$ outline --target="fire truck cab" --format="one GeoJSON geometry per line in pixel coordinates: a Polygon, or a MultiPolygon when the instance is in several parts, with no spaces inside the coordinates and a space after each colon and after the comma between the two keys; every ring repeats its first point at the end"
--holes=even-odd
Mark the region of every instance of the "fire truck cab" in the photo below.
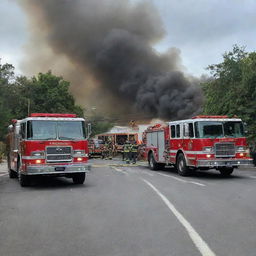
{"type": "Polygon", "coordinates": [[[88,126],[86,137],[85,120],[82,118],[78,118],[72,114],[57,114],[35,113],[24,119],[20,120],[13,120],[8,129],[7,141],[8,147],[8,161],[9,177],[12,178],[18,177],[21,186],[28,186],[31,176],[47,175],[48,176],[62,176],[72,178],[74,183],[79,184],[84,183],[86,173],[91,169],[88,163],[88,143],[87,139],[90,132],[90,126],[88,126]]]}
{"type": "Polygon", "coordinates": [[[249,165],[253,163],[250,157],[248,146],[246,142],[244,125],[241,119],[237,118],[229,118],[226,116],[197,116],[187,120],[172,121],[165,124],[160,124],[150,127],[145,131],[146,143],[145,152],[150,168],[156,170],[168,165],[174,165],[177,169],[180,175],[185,176],[189,174],[192,169],[202,169],[200,170],[214,169],[218,170],[222,175],[226,176],[231,174],[233,170],[241,165],[249,165]]]}

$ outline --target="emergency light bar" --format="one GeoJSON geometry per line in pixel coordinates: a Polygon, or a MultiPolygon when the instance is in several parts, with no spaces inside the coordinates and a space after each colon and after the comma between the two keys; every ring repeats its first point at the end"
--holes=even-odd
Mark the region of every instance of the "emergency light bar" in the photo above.
{"type": "MultiPolygon", "coordinates": [[[[224,118],[222,119],[226,118],[230,118],[227,116],[219,116],[215,115],[217,116],[202,115],[197,115],[199,116],[192,117],[192,119],[200,119],[207,118],[208,119],[212,118],[215,119],[213,118],[219,119],[224,118]]],[[[234,117],[236,117],[235,115],[234,117]]]]}
{"type": "Polygon", "coordinates": [[[62,117],[71,118],[75,118],[78,116],[75,114],[67,114],[51,113],[32,113],[31,112],[30,117],[62,117]]]}

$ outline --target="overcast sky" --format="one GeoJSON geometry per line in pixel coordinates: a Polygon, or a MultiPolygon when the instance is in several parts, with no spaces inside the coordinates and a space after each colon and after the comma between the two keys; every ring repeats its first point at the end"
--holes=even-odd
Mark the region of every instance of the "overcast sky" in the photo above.
{"type": "MultiPolygon", "coordinates": [[[[180,49],[183,63],[189,73],[199,76],[204,73],[206,73],[205,68],[211,64],[220,62],[225,51],[231,50],[234,44],[245,46],[247,51],[256,51],[256,0],[213,0],[209,1],[203,0],[152,0],[158,8],[167,32],[166,36],[156,47],[159,51],[163,51],[171,47],[176,47],[180,49]]],[[[24,57],[23,51],[29,36],[28,26],[25,13],[16,3],[15,0],[0,0],[0,14],[1,20],[0,33],[1,37],[0,44],[0,52],[1,64],[6,62],[14,64],[19,74],[21,69],[18,65],[24,57]]]]}

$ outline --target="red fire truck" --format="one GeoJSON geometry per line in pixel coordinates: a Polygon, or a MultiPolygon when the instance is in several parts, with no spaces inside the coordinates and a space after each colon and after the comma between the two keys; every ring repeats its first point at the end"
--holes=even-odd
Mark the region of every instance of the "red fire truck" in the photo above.
{"type": "MultiPolygon", "coordinates": [[[[27,186],[32,176],[38,175],[57,176],[63,176],[68,178],[72,178],[74,183],[79,184],[84,183],[86,173],[91,169],[88,163],[88,143],[86,135],[85,122],[84,118],[78,118],[73,114],[57,114],[35,113],[24,119],[20,120],[13,120],[8,129],[9,131],[7,136],[8,142],[8,161],[9,177],[12,178],[18,177],[21,186],[27,186]]],[[[90,132],[90,125],[88,125],[87,132],[87,137],[90,132]]]]}
{"type": "Polygon", "coordinates": [[[95,139],[90,139],[89,142],[89,147],[88,145],[89,151],[89,158],[98,157],[103,157],[103,154],[105,145],[103,140],[97,139],[93,138],[95,139]]]}
{"type": "Polygon", "coordinates": [[[156,170],[168,165],[174,165],[177,169],[180,175],[185,176],[189,174],[191,170],[196,169],[206,170],[213,168],[219,171],[222,175],[227,176],[231,174],[233,170],[241,165],[247,165],[252,164],[252,160],[249,156],[249,150],[246,142],[245,133],[245,129],[242,121],[238,118],[229,118],[226,116],[197,116],[187,120],[174,121],[149,127],[144,134],[146,139],[145,156],[151,169],[156,170]]]}

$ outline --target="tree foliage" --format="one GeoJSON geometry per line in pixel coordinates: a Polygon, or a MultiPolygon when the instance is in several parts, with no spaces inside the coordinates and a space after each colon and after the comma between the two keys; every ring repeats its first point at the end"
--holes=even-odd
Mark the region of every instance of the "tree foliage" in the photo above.
{"type": "Polygon", "coordinates": [[[108,120],[107,120],[100,116],[96,115],[95,115],[91,117],[90,116],[90,120],[92,125],[92,134],[91,136],[93,137],[98,134],[104,133],[110,130],[114,125],[114,123],[108,120]]]}
{"type": "Polygon", "coordinates": [[[0,140],[3,140],[7,130],[7,127],[11,119],[20,119],[26,117],[30,113],[75,113],[82,118],[83,114],[83,109],[75,104],[75,101],[69,90],[70,83],[57,76],[53,75],[50,71],[44,74],[40,73],[36,76],[29,78],[24,76],[16,77],[14,75],[14,67],[9,64],[0,65],[0,140]]]}
{"type": "Polygon", "coordinates": [[[256,113],[255,109],[256,103],[256,52],[252,52],[250,53],[246,52],[244,47],[239,47],[235,45],[232,51],[228,52],[223,55],[223,62],[218,64],[208,66],[213,78],[202,84],[205,97],[204,110],[204,114],[210,114],[229,115],[231,116],[236,115],[242,118],[248,125],[249,136],[251,140],[256,140],[256,113]]]}

